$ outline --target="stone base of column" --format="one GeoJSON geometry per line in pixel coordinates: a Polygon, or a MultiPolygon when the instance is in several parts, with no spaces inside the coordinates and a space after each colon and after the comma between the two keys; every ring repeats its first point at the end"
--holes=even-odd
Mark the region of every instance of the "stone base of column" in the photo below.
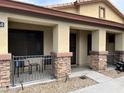
{"type": "Polygon", "coordinates": [[[58,78],[63,78],[70,74],[71,72],[71,59],[72,53],[70,52],[68,53],[51,53],[53,57],[53,63],[52,61],[53,65],[52,63],[53,67],[53,75],[56,77],[54,78],[60,79],[58,78]]]}
{"type": "Polygon", "coordinates": [[[123,61],[124,63],[124,51],[115,51],[115,54],[116,62],[121,61],[123,61]]]}
{"type": "Polygon", "coordinates": [[[11,54],[7,54],[3,55],[0,55],[0,88],[9,87],[10,83],[10,64],[11,58],[11,54]]]}
{"type": "Polygon", "coordinates": [[[90,63],[90,67],[94,70],[106,70],[107,66],[107,56],[108,52],[107,51],[101,52],[92,51],[90,57],[91,62],[90,63]]]}

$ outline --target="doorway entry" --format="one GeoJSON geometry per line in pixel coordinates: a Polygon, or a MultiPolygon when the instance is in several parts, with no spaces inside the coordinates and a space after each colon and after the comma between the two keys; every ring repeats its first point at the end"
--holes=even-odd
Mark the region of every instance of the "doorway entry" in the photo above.
{"type": "Polygon", "coordinates": [[[76,65],[76,33],[71,33],[70,36],[70,52],[74,53],[73,54],[72,58],[71,59],[71,63],[72,65],[76,65]]]}

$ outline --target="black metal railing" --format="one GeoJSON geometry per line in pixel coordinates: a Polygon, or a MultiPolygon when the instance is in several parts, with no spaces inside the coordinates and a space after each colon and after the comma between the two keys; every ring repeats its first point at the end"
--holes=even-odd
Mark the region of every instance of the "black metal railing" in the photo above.
{"type": "Polygon", "coordinates": [[[52,64],[51,66],[52,62],[52,56],[48,55],[44,56],[45,55],[31,55],[29,56],[14,56],[12,57],[11,68],[11,82],[12,86],[16,86],[14,85],[21,83],[29,82],[37,80],[41,80],[47,78],[51,78],[52,64]]]}

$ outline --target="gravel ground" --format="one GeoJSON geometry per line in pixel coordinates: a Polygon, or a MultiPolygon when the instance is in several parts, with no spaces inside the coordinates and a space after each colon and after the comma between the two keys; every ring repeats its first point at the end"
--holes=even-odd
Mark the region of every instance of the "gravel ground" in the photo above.
{"type": "Polygon", "coordinates": [[[93,80],[87,77],[86,76],[84,80],[84,77],[82,80],[81,77],[75,77],[77,78],[73,78],[69,79],[66,83],[65,80],[60,80],[49,83],[43,84],[34,85],[29,87],[24,87],[24,88],[23,92],[20,88],[11,90],[7,90],[3,93],[68,93],[68,92],[76,90],[82,88],[96,84],[96,83],[98,83],[93,80]]]}
{"type": "Polygon", "coordinates": [[[107,70],[105,71],[100,71],[100,73],[101,73],[112,78],[118,78],[122,76],[124,76],[124,72],[122,72],[114,70],[107,70]]]}

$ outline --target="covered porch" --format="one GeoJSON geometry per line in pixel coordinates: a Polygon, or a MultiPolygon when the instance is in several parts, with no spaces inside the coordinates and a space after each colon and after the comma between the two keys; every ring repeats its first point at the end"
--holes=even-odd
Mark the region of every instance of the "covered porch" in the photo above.
{"type": "MultiPolygon", "coordinates": [[[[91,30],[93,29],[91,28],[86,27],[80,28],[75,27],[77,26],[72,26],[61,24],[49,26],[50,25],[38,25],[29,23],[17,22],[11,20],[9,23],[8,38],[8,50],[15,58],[18,57],[24,57],[24,59],[18,59],[17,61],[21,62],[19,68],[20,69],[18,72],[18,65],[17,68],[12,69],[16,64],[17,63],[11,63],[11,83],[17,84],[21,83],[25,83],[34,82],[40,80],[42,81],[57,78],[63,77],[76,71],[78,72],[79,71],[84,69],[82,68],[87,68],[87,69],[91,68],[95,70],[105,70],[107,67],[107,63],[109,59],[107,59],[108,51],[110,52],[115,51],[115,47],[116,43],[115,39],[118,34],[120,34],[120,33],[103,29],[98,30],[98,29],[91,30]],[[24,60],[28,60],[38,65],[40,61],[41,69],[40,67],[41,73],[37,70],[35,65],[32,69],[32,73],[30,74],[28,69],[24,70],[23,71],[22,64],[24,67],[24,62],[27,65],[28,62],[24,60]],[[96,51],[98,52],[96,53],[103,52],[103,54],[95,54],[93,55],[98,55],[104,57],[104,59],[100,58],[105,61],[102,63],[103,65],[92,62],[92,55],[91,51],[93,51],[94,49],[94,53],[96,51]],[[109,40],[111,36],[112,33],[113,39],[115,40],[109,40]],[[58,60],[63,60],[64,63],[60,62],[60,64],[59,64],[58,60]],[[53,62],[57,59],[57,63],[53,62]],[[45,70],[44,66],[46,66],[45,70]]],[[[13,61],[15,62],[14,58],[13,61]]],[[[113,59],[112,57],[111,60],[113,59]]]]}
{"type": "MultiPolygon", "coordinates": [[[[67,52],[64,52],[64,50],[71,52],[74,54],[71,60],[70,60],[66,60],[69,61],[68,68],[67,68],[70,74],[71,70],[71,66],[73,70],[74,69],[77,69],[79,66],[78,61],[77,63],[78,58],[77,53],[78,55],[78,49],[77,44],[79,44],[78,41],[78,36],[75,34],[78,32],[72,29],[68,26],[63,25],[59,26],[45,24],[45,25],[34,24],[26,22],[22,22],[19,20],[10,19],[8,24],[8,52],[12,54],[12,58],[10,70],[11,70],[11,77],[10,81],[13,86],[21,83],[25,83],[34,82],[39,80],[44,81],[44,80],[53,79],[56,77],[63,77],[63,74],[62,76],[58,76],[53,73],[55,73],[52,66],[53,66],[53,57],[57,56],[56,55],[54,51],[59,51],[63,51],[61,52],[63,57],[68,57],[70,58],[72,54],[67,52]],[[64,30],[66,31],[67,29],[67,32],[64,32],[62,36],[61,32],[63,31],[60,31],[59,36],[63,38],[63,39],[59,39],[62,41],[55,41],[58,40],[58,31],[63,29],[64,27],[68,27],[64,30]],[[33,66],[31,69],[32,69],[32,73],[29,72],[30,70],[30,68],[24,68],[32,64],[40,66],[39,65],[40,63],[41,67],[33,66]],[[62,43],[61,47],[57,45],[58,43],[62,43]],[[60,48],[57,50],[56,49],[57,46],[60,48]],[[64,39],[63,37],[63,36],[67,36],[64,39]],[[55,42],[55,46],[54,44],[55,42]],[[39,71],[40,68],[40,72],[39,71]]],[[[65,71],[62,72],[67,74],[66,69],[61,69],[65,71]]],[[[64,65],[63,68],[66,67],[66,65],[64,65]]]]}
{"type": "MultiPolygon", "coordinates": [[[[43,80],[49,78],[61,78],[65,77],[69,75],[73,72],[73,67],[80,68],[89,67],[93,69],[94,70],[105,70],[107,67],[107,55],[108,53],[106,45],[107,41],[106,39],[107,33],[111,32],[115,34],[115,51],[119,51],[120,52],[116,52],[123,57],[123,52],[124,48],[123,43],[124,37],[124,33],[120,30],[115,30],[112,28],[107,28],[99,27],[99,25],[92,26],[87,24],[70,22],[66,22],[66,20],[62,21],[60,21],[53,19],[43,19],[42,17],[38,18],[33,16],[28,16],[12,14],[8,17],[2,17],[3,19],[6,23],[4,28],[1,28],[0,36],[0,40],[4,41],[0,43],[0,53],[2,54],[8,54],[7,57],[8,58],[5,65],[2,66],[6,72],[5,74],[7,78],[2,77],[6,80],[6,81],[4,86],[8,86],[14,77],[18,78],[13,80],[18,82],[16,83],[24,82],[28,82],[38,80],[43,80]],[[41,61],[47,56],[48,56],[52,57],[51,61],[46,67],[46,71],[45,69],[42,73],[42,67],[40,74],[39,71],[35,68],[39,63],[38,59],[41,63],[46,61],[41,61]],[[22,61],[21,64],[16,65],[21,70],[14,73],[13,75],[14,71],[13,64],[14,63],[11,54],[17,57],[21,57],[26,56],[26,58],[20,60],[22,61]],[[33,70],[33,68],[31,68],[33,73],[29,75],[27,67],[24,71],[27,74],[23,73],[22,65],[23,66],[24,66],[23,62],[25,63],[29,63],[32,61],[33,65],[29,64],[31,65],[28,67],[35,65],[33,70]],[[9,77],[13,74],[12,78],[9,77]],[[32,56],[36,57],[32,59],[32,56]],[[28,61],[25,62],[24,60],[28,60],[28,61]],[[36,58],[38,60],[33,60],[36,58]],[[12,61],[9,60],[11,59],[12,61]],[[29,61],[31,58],[30,62],[29,61]],[[19,77],[18,75],[19,72],[19,77]]],[[[7,58],[3,56],[3,61],[7,58]]],[[[44,65],[41,65],[43,68],[44,69],[44,65]]]]}
{"type": "MultiPolygon", "coordinates": [[[[108,51],[110,52],[114,52],[116,47],[116,38],[120,33],[103,29],[96,29],[92,30],[92,28],[88,28],[88,29],[84,27],[82,28],[76,28],[76,26],[70,26],[66,24],[51,25],[40,25],[28,23],[25,23],[17,21],[17,22],[10,20],[9,24],[8,37],[8,50],[13,56],[18,57],[27,57],[24,59],[32,59],[29,61],[31,61],[36,64],[38,64],[38,58],[40,58],[41,66],[41,72],[35,70],[35,65],[32,69],[32,73],[30,74],[27,69],[23,71],[22,67],[20,66],[19,69],[22,69],[18,71],[18,66],[16,69],[14,66],[14,71],[17,70],[14,73],[12,68],[11,70],[11,83],[14,84],[34,82],[40,80],[42,81],[56,78],[60,78],[70,74],[76,71],[79,71],[84,69],[82,68],[87,68],[87,69],[91,68],[95,70],[105,70],[107,67],[107,62],[109,63],[108,55],[108,51]],[[97,56],[99,55],[101,60],[105,60],[100,64],[94,62],[94,56],[98,55],[97,56]],[[115,40],[109,40],[111,36],[112,34],[113,36],[112,38],[115,40]],[[50,56],[50,61],[49,58],[47,60],[47,56],[50,56]],[[42,61],[45,59],[47,61],[42,61]],[[61,61],[59,65],[59,63],[60,59],[61,61]],[[44,66],[46,66],[45,70],[44,66]],[[13,73],[14,76],[12,76],[13,73]],[[94,54],[91,53],[96,53],[94,54]]],[[[20,63],[20,65],[25,65],[24,64],[24,63],[20,63]]],[[[14,64],[12,63],[11,67],[14,64]]],[[[110,59],[113,60],[113,58],[110,59]]],[[[14,65],[15,67],[15,62],[14,65]]]]}

